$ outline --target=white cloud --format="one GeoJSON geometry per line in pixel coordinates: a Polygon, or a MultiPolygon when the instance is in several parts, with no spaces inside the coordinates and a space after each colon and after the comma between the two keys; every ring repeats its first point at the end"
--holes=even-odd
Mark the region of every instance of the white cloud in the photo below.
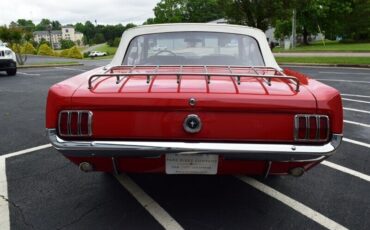
{"type": "Polygon", "coordinates": [[[95,19],[100,24],[116,24],[120,23],[125,24],[132,22],[133,23],[140,24],[150,17],[153,17],[153,9],[159,0],[61,0],[57,1],[39,0],[1,0],[0,7],[0,25],[8,24],[12,21],[22,18],[26,19],[30,19],[36,24],[40,22],[42,18],[47,18],[51,20],[57,20],[64,24],[82,22],[89,20],[94,23],[95,19]]]}

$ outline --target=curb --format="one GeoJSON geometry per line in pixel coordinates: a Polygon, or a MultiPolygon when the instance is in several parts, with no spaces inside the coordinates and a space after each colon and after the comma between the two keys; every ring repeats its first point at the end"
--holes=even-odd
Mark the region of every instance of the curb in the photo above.
{"type": "Polygon", "coordinates": [[[304,66],[321,67],[340,67],[357,68],[370,68],[370,65],[362,64],[328,64],[322,63],[324,64],[318,63],[290,63],[280,62],[277,64],[282,65],[299,66],[304,66]]]}
{"type": "Polygon", "coordinates": [[[44,64],[36,65],[38,64],[34,65],[25,65],[21,66],[17,65],[18,70],[19,69],[32,68],[40,68],[57,67],[74,66],[81,66],[85,64],[81,63],[71,63],[69,64],[44,64]]]}

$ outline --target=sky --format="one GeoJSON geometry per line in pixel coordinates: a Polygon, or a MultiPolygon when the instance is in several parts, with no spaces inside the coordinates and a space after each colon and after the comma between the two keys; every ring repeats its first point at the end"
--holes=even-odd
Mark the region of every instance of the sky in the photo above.
{"type": "Polygon", "coordinates": [[[0,25],[9,25],[11,21],[15,21],[22,18],[31,20],[36,24],[40,22],[43,17],[52,20],[58,20],[62,25],[69,24],[74,24],[78,22],[84,22],[89,20],[95,24],[96,19],[97,24],[116,24],[121,23],[124,25],[128,23],[142,24],[147,18],[153,17],[153,9],[159,0],[57,0],[0,0],[0,25]]]}

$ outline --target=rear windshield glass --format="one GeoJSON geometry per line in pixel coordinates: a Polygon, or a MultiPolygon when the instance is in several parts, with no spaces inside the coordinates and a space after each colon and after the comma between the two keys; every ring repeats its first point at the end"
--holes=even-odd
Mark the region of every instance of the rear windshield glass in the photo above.
{"type": "Polygon", "coordinates": [[[253,66],[264,66],[264,62],[257,42],[254,38],[244,35],[224,33],[206,32],[169,32],[171,33],[148,34],[135,37],[130,43],[122,65],[230,65],[253,66]]]}

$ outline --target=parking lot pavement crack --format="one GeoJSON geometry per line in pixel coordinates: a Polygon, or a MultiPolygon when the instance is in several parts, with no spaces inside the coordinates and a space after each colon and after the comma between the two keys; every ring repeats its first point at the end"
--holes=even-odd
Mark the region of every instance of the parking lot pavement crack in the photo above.
{"type": "Polygon", "coordinates": [[[113,200],[108,200],[110,201],[105,201],[107,202],[100,203],[86,211],[87,212],[82,213],[78,218],[62,226],[57,228],[59,230],[61,230],[71,226],[81,221],[84,217],[88,216],[88,215],[101,207],[106,203],[111,201],[113,200]]]}
{"type": "Polygon", "coordinates": [[[22,208],[19,206],[14,202],[10,200],[3,195],[0,195],[1,200],[2,199],[12,206],[16,208],[19,212],[23,223],[27,226],[32,229],[35,229],[33,225],[27,222],[23,212],[22,208]]]}

